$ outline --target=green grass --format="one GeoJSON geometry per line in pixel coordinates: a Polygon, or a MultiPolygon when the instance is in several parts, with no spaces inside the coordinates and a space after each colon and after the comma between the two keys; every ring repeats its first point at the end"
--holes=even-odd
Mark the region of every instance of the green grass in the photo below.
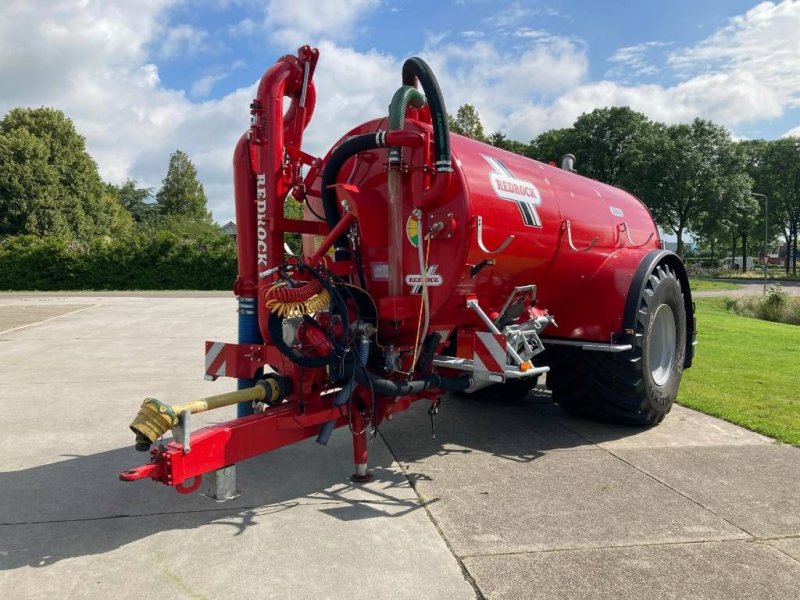
{"type": "Polygon", "coordinates": [[[698,342],[693,367],[684,373],[678,400],[681,405],[715,416],[790,444],[800,446],[800,331],[797,326],[768,322],[734,315],[727,311],[722,298],[697,299],[698,342]]]}
{"type": "Polygon", "coordinates": [[[728,290],[732,290],[740,288],[740,285],[728,282],[702,279],[690,279],[690,286],[693,291],[707,291],[728,290]]]}

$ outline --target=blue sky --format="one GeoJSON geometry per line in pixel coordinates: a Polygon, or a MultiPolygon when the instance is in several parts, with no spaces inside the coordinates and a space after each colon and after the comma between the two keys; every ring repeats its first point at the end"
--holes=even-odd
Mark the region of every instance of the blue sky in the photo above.
{"type": "Polygon", "coordinates": [[[259,77],[278,57],[307,42],[320,47],[317,112],[307,132],[307,151],[321,155],[353,125],[382,113],[399,81],[400,64],[409,55],[422,55],[437,71],[450,112],[466,101],[476,105],[488,131],[501,130],[514,139],[526,141],[548,128],[569,126],[581,113],[606,105],[629,105],[655,119],[674,124],[705,116],[723,124],[738,138],[775,137],[800,132],[800,1],[758,3],[735,0],[607,2],[580,0],[545,1],[465,0],[340,0],[328,3],[318,0],[139,0],[9,0],[0,5],[0,90],[0,114],[15,106],[56,106],[73,118],[107,181],[119,182],[130,176],[146,186],[159,187],[170,153],[180,147],[195,160],[216,220],[224,222],[232,217],[230,157],[236,139],[247,126],[248,105],[259,77]]]}

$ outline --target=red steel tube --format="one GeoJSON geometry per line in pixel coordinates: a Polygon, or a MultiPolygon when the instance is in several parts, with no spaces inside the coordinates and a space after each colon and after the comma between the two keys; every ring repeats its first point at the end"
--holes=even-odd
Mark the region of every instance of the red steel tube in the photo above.
{"type": "Polygon", "coordinates": [[[311,263],[313,264],[322,259],[330,248],[335,242],[338,237],[352,224],[355,219],[354,215],[351,213],[345,213],[345,214],[338,223],[322,242],[319,247],[311,258],[311,263]]]}
{"type": "Polygon", "coordinates": [[[255,297],[258,284],[258,279],[256,261],[256,205],[255,200],[256,196],[255,181],[250,158],[250,146],[246,133],[239,140],[234,151],[233,164],[235,208],[235,214],[237,225],[237,235],[236,239],[238,272],[236,281],[234,285],[234,292],[237,296],[248,297],[255,297]]]}

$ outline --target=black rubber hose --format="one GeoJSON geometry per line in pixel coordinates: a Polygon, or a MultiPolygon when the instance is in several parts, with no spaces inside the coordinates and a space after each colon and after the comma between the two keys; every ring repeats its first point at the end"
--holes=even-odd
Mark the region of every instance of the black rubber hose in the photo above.
{"type": "MultiPolygon", "coordinates": [[[[341,218],[338,205],[336,193],[330,186],[336,184],[339,172],[346,161],[352,156],[361,152],[382,147],[380,132],[351,137],[334,150],[325,166],[322,177],[321,199],[328,227],[330,231],[337,225],[341,218]]],[[[343,260],[349,258],[347,238],[345,233],[334,242],[335,253],[334,260],[343,260]]]]}
{"type": "Polygon", "coordinates": [[[417,80],[420,82],[430,108],[433,126],[436,162],[435,166],[438,172],[448,172],[452,171],[448,117],[440,87],[428,64],[418,57],[413,57],[406,60],[402,68],[402,81],[403,85],[415,86],[417,80]]]}
{"type": "Polygon", "coordinates": [[[442,388],[448,391],[463,391],[470,387],[472,381],[469,377],[447,378],[434,373],[421,379],[409,381],[396,381],[382,378],[368,371],[361,365],[356,364],[354,376],[357,382],[374,390],[378,395],[387,396],[398,396],[416,394],[432,387],[442,388]]]}

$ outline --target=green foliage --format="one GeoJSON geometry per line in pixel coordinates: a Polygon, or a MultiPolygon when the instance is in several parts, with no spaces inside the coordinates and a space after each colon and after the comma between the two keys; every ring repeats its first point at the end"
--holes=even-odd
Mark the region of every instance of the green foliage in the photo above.
{"type": "MultiPolygon", "coordinates": [[[[292,195],[288,194],[284,202],[284,217],[291,219],[303,220],[304,208],[303,203],[296,201],[292,195]]],[[[285,242],[296,256],[302,255],[302,238],[301,234],[293,233],[285,234],[285,242]]]]}
{"type": "Polygon", "coordinates": [[[196,169],[186,153],[177,149],[171,156],[167,173],[156,196],[159,213],[165,215],[179,215],[194,219],[210,221],[211,216],[207,209],[207,199],[202,184],[198,181],[196,169]]]}
{"type": "Polygon", "coordinates": [[[138,188],[136,180],[128,179],[122,186],[115,186],[112,184],[106,184],[108,191],[115,197],[117,201],[131,216],[138,223],[140,223],[152,220],[157,214],[157,205],[151,202],[153,192],[152,188],[138,188]]]}
{"type": "Polygon", "coordinates": [[[452,133],[456,133],[479,141],[487,141],[484,131],[483,126],[478,113],[474,106],[470,104],[463,104],[458,109],[456,116],[448,115],[449,128],[452,133]]]}
{"type": "Polygon", "coordinates": [[[683,252],[683,232],[698,228],[714,203],[730,204],[750,195],[752,181],[744,172],[744,163],[726,129],[709,121],[696,119],[692,123],[657,127],[640,147],[633,165],[638,177],[630,182],[632,190],[645,201],[660,226],[673,232],[678,238],[678,254],[683,252]]]}
{"type": "Polygon", "coordinates": [[[56,235],[85,241],[95,235],[118,234],[130,226],[130,220],[104,185],[99,176],[96,165],[85,149],[84,138],[77,133],[71,120],[60,111],[50,108],[16,108],[9,112],[0,123],[0,235],[32,234],[37,235],[56,235]]]}
{"type": "MultiPolygon", "coordinates": [[[[786,137],[771,141],[757,140],[742,143],[748,158],[748,169],[754,180],[754,190],[760,194],[759,199],[763,205],[761,213],[765,214],[767,201],[769,202],[770,222],[773,228],[767,232],[768,236],[782,233],[788,245],[797,249],[798,234],[800,234],[800,137],[786,137]]],[[[788,257],[784,267],[789,273],[790,263],[788,257]]],[[[796,262],[792,262],[793,273],[796,274],[796,262]]]]}
{"type": "Polygon", "coordinates": [[[609,184],[630,187],[637,179],[633,166],[640,158],[642,142],[656,133],[658,127],[644,115],[626,107],[609,107],[582,114],[574,123],[572,137],[573,149],[571,153],[575,155],[577,167],[582,174],[609,184]]]}
{"type": "Polygon", "coordinates": [[[529,144],[524,144],[524,143],[509,139],[503,132],[499,131],[495,132],[489,137],[488,142],[493,146],[518,154],[530,157],[532,148],[529,144]]]}
{"type": "Polygon", "coordinates": [[[230,289],[236,274],[236,255],[233,240],[213,224],[171,215],[158,224],[138,227],[119,237],[100,236],[84,242],[55,237],[17,236],[4,239],[0,244],[0,290],[53,290],[114,289],[119,290],[142,289],[230,289]]]}
{"type": "Polygon", "coordinates": [[[769,288],[765,296],[751,296],[735,299],[728,299],[725,304],[727,309],[741,316],[794,325],[800,325],[800,298],[793,297],[778,284],[769,288]]]}
{"type": "Polygon", "coordinates": [[[529,156],[543,162],[551,162],[559,166],[563,156],[570,153],[574,154],[574,150],[576,146],[576,138],[574,130],[571,128],[549,130],[541,134],[534,140],[531,143],[529,156]]]}

